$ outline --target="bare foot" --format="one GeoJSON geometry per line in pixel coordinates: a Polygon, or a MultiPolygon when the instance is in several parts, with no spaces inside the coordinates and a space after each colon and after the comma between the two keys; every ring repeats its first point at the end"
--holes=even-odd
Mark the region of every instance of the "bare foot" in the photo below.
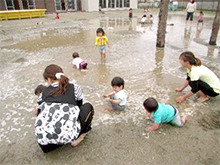
{"type": "Polygon", "coordinates": [[[198,99],[199,103],[200,101],[201,103],[206,101],[210,99],[207,97],[201,97],[201,95],[198,99]]]}
{"type": "Polygon", "coordinates": [[[105,109],[101,111],[104,112],[106,113],[112,111],[109,109],[105,109]]]}
{"type": "Polygon", "coordinates": [[[84,134],[81,134],[77,139],[72,142],[71,141],[71,146],[74,147],[78,145],[84,138],[86,136],[85,132],[84,134]]]}
{"type": "Polygon", "coordinates": [[[183,115],[182,118],[181,118],[185,125],[187,122],[187,116],[185,115],[183,115]]]}

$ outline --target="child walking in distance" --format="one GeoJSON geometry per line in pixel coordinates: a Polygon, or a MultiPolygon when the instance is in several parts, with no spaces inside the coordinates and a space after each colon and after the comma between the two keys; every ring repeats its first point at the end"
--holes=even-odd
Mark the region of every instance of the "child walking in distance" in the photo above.
{"type": "MultiPolygon", "coordinates": [[[[38,98],[42,92],[46,87],[47,86],[42,85],[38,85],[36,89],[35,90],[35,94],[38,98]]],[[[41,111],[37,105],[34,110],[34,114],[37,115],[41,112],[41,111]]]]}
{"type": "Polygon", "coordinates": [[[106,55],[106,46],[107,44],[109,48],[110,47],[109,45],[107,36],[105,34],[104,30],[102,28],[98,28],[96,32],[97,34],[97,36],[95,42],[95,47],[98,48],[99,53],[100,51],[101,59],[105,59],[106,55]]]}
{"type": "Polygon", "coordinates": [[[88,64],[80,58],[78,53],[76,52],[75,52],[72,54],[73,60],[72,62],[73,68],[76,68],[82,71],[85,70],[87,70],[87,66],[88,64]]]}
{"type": "Polygon", "coordinates": [[[132,12],[132,8],[130,8],[128,13],[129,17],[129,20],[132,21],[133,13],[132,12]]]}
{"type": "Polygon", "coordinates": [[[179,60],[180,64],[184,67],[187,68],[187,77],[182,86],[178,88],[174,89],[178,92],[182,92],[188,85],[191,87],[191,91],[184,95],[176,98],[176,102],[182,102],[193,95],[198,92],[199,96],[198,100],[201,102],[205,102],[209,99],[208,96],[214,97],[220,94],[220,81],[218,77],[209,69],[203,65],[201,65],[201,63],[200,59],[196,58],[192,52],[188,51],[187,51],[185,52],[184,52],[180,55],[179,60]]]}
{"type": "Polygon", "coordinates": [[[120,77],[114,77],[111,82],[112,88],[113,88],[113,92],[110,93],[103,96],[105,98],[111,98],[108,100],[109,104],[108,102],[108,106],[104,111],[106,112],[111,111],[113,109],[121,111],[125,109],[126,103],[126,97],[124,89],[124,80],[120,77]]]}
{"type": "Polygon", "coordinates": [[[198,23],[202,23],[202,27],[203,25],[203,24],[204,15],[202,11],[200,11],[200,13],[198,17],[198,21],[197,26],[200,24],[198,23]]]}
{"type": "Polygon", "coordinates": [[[175,108],[173,106],[160,103],[159,103],[152,97],[150,97],[144,101],[143,105],[147,112],[147,116],[150,117],[151,115],[154,119],[154,123],[153,125],[148,127],[149,130],[152,131],[159,129],[160,124],[165,123],[169,123],[172,125],[182,127],[187,121],[187,116],[185,115],[182,116],[182,118],[180,118],[179,111],[175,108]]]}

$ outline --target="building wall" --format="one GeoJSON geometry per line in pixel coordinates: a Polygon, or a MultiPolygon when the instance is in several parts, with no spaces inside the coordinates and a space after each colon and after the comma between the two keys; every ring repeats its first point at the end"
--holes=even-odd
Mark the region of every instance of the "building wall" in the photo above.
{"type": "Polygon", "coordinates": [[[37,9],[47,9],[46,13],[52,13],[56,12],[55,9],[55,4],[54,0],[45,0],[47,1],[41,0],[35,0],[36,8],[37,9]]]}
{"type": "Polygon", "coordinates": [[[5,4],[3,0],[0,0],[0,10],[6,10],[5,4]]]}

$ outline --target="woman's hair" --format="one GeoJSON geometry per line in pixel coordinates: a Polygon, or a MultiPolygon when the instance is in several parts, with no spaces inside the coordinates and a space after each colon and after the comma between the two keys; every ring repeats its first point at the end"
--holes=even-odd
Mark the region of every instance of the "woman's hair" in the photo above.
{"type": "Polygon", "coordinates": [[[67,90],[69,86],[69,80],[64,74],[63,76],[63,71],[61,67],[57,65],[53,64],[52,64],[48,66],[47,66],[44,71],[43,76],[45,80],[49,80],[47,79],[49,78],[53,80],[59,80],[59,84],[58,88],[56,88],[49,94],[53,95],[57,95],[59,96],[65,93],[67,90]],[[57,73],[60,73],[61,74],[59,78],[57,75],[57,73]]]}
{"type": "Polygon", "coordinates": [[[124,89],[124,80],[120,77],[114,77],[111,82],[112,87],[115,86],[116,86],[120,87],[122,84],[123,88],[121,89],[124,89]]]}
{"type": "Polygon", "coordinates": [[[73,59],[74,58],[80,57],[79,56],[78,52],[74,52],[72,55],[73,59]]]}
{"type": "Polygon", "coordinates": [[[199,66],[201,65],[201,60],[200,59],[195,57],[193,53],[189,51],[186,51],[182,53],[179,58],[182,58],[184,62],[188,62],[187,61],[192,65],[199,66]]]}
{"type": "Polygon", "coordinates": [[[97,33],[102,33],[103,37],[105,34],[105,33],[103,29],[102,28],[98,28],[96,31],[97,35],[99,34],[97,33]]]}
{"type": "Polygon", "coordinates": [[[156,101],[157,100],[152,97],[150,97],[146,99],[143,103],[143,105],[148,112],[153,112],[157,110],[158,108],[158,102],[156,101]]]}

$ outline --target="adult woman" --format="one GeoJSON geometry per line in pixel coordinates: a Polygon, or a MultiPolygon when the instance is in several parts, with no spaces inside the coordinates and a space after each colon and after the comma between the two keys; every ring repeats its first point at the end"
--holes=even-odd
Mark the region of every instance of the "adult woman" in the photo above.
{"type": "Polygon", "coordinates": [[[35,124],[35,134],[37,138],[39,144],[41,148],[45,153],[55,149],[65,144],[70,144],[75,147],[78,144],[84,139],[85,133],[91,129],[91,122],[93,117],[94,111],[92,105],[88,103],[83,104],[83,100],[81,88],[75,84],[75,85],[69,83],[69,79],[63,74],[62,68],[57,65],[52,64],[52,65],[47,66],[43,74],[44,79],[46,80],[49,86],[43,90],[39,98],[38,102],[40,105],[41,113],[37,117],[35,124]]]}
{"type": "Polygon", "coordinates": [[[186,99],[198,92],[199,96],[200,94],[199,101],[202,102],[208,100],[208,96],[214,97],[220,94],[220,81],[218,77],[209,69],[201,64],[201,63],[200,59],[196,58],[192,52],[188,51],[186,51],[181,54],[179,58],[180,63],[183,67],[187,68],[187,79],[186,79],[181,87],[176,89],[177,92],[182,92],[189,84],[192,89],[186,94],[182,96],[177,97],[176,100],[178,102],[182,102],[186,99]]]}
{"type": "Polygon", "coordinates": [[[196,2],[195,4],[194,0],[189,0],[191,1],[187,4],[186,11],[187,11],[186,22],[186,24],[188,20],[190,17],[190,21],[192,25],[193,17],[194,12],[196,12],[196,2]]]}

